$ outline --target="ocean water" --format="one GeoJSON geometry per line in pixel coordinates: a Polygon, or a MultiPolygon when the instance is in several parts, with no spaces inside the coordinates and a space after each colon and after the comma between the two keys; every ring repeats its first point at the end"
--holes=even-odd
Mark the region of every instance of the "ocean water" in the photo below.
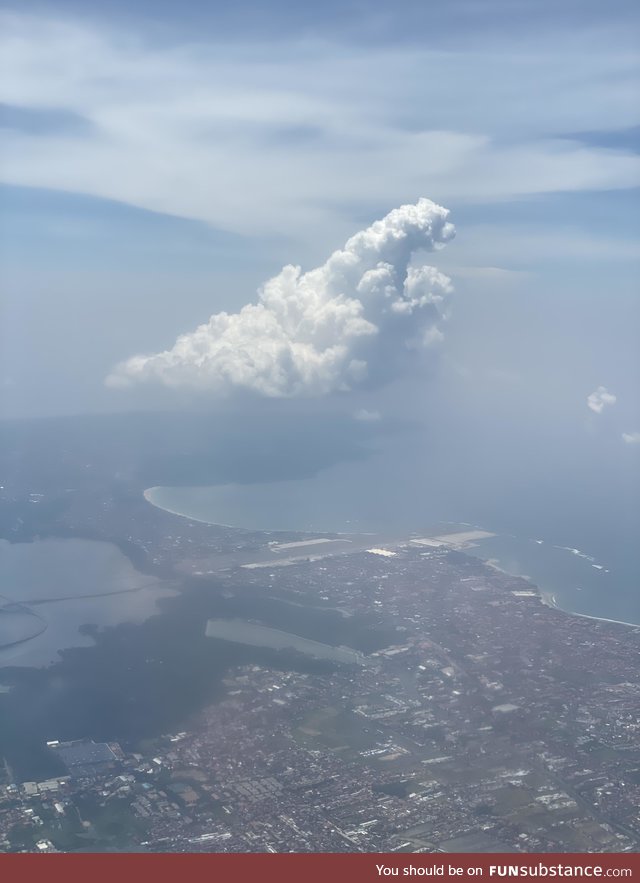
{"type": "Polygon", "coordinates": [[[380,533],[396,536],[434,532],[446,522],[451,527],[472,525],[496,533],[494,537],[479,542],[468,552],[490,561],[510,573],[526,576],[562,610],[640,625],[640,558],[631,539],[633,526],[626,520],[621,528],[577,507],[571,517],[544,501],[517,506],[509,499],[501,506],[494,496],[487,507],[451,496],[446,501],[416,485],[393,485],[388,475],[362,472],[360,481],[353,481],[358,470],[350,466],[347,471],[337,468],[308,480],[208,487],[155,487],[144,494],[150,503],[171,512],[201,521],[260,530],[293,530],[319,532],[380,533]]]}
{"type": "Polygon", "coordinates": [[[499,533],[494,537],[483,540],[469,552],[493,563],[508,572],[528,577],[556,606],[573,613],[640,625],[640,596],[634,587],[632,575],[619,566],[615,560],[601,559],[578,548],[558,545],[548,541],[499,533]]]}

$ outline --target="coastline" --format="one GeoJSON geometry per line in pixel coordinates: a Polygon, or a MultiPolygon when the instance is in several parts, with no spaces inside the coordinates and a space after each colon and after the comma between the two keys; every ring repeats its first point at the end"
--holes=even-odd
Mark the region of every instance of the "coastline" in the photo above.
{"type": "MultiPolygon", "coordinates": [[[[543,589],[534,582],[530,576],[506,570],[497,563],[497,559],[484,559],[477,555],[474,555],[486,565],[509,576],[524,579],[535,590],[541,603],[550,608],[558,611],[566,615],[575,616],[609,624],[623,625],[630,628],[639,629],[640,624],[582,613],[562,607],[558,602],[555,595],[550,591],[543,589]]],[[[144,499],[151,505],[170,514],[196,522],[230,529],[248,531],[246,527],[198,518],[168,508],[160,505],[153,500],[150,495],[156,490],[160,489],[160,486],[153,486],[143,491],[144,499]]],[[[268,529],[261,529],[266,533],[298,533],[305,535],[310,532],[303,532],[298,530],[282,531],[276,531],[268,529]]],[[[466,549],[465,553],[473,555],[473,550],[466,549]]],[[[338,532],[338,535],[349,535],[338,532]]]]}
{"type": "Polygon", "coordinates": [[[150,496],[155,491],[161,489],[162,486],[153,486],[143,491],[143,496],[146,502],[163,512],[194,522],[222,528],[240,531],[247,533],[284,534],[295,534],[305,537],[310,534],[317,533],[323,533],[338,536],[376,536],[376,532],[364,531],[356,533],[347,531],[323,530],[302,530],[298,528],[270,528],[264,527],[254,528],[201,518],[171,509],[156,502],[150,496]]]}
{"type": "Polygon", "coordinates": [[[526,574],[515,573],[506,570],[497,563],[496,559],[484,559],[480,558],[486,565],[506,575],[519,578],[527,581],[536,592],[542,604],[550,608],[558,611],[564,614],[612,624],[620,624],[631,628],[640,629],[640,623],[635,623],[587,614],[567,609],[559,604],[554,593],[550,591],[542,589],[526,574]]]}
{"type": "Polygon", "coordinates": [[[231,529],[247,531],[248,529],[237,525],[233,525],[215,521],[199,518],[180,512],[170,509],[155,502],[150,495],[155,491],[161,489],[161,486],[153,486],[143,491],[143,496],[146,502],[158,509],[178,517],[184,518],[190,521],[209,525],[231,529]]]}
{"type": "Polygon", "coordinates": [[[535,586],[539,594],[541,602],[546,606],[552,609],[557,610],[563,613],[588,619],[603,622],[614,624],[618,624],[637,629],[640,629],[640,623],[634,623],[586,614],[567,610],[559,605],[554,594],[542,590],[535,586]]]}

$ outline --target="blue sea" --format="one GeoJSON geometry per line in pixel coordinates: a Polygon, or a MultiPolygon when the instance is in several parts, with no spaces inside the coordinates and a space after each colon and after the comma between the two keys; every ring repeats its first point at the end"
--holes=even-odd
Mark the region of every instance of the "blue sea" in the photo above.
{"type": "Polygon", "coordinates": [[[370,532],[397,536],[432,532],[446,525],[452,529],[472,525],[497,534],[476,544],[469,552],[492,562],[508,572],[528,577],[557,606],[570,612],[640,625],[640,557],[634,541],[635,522],[612,501],[609,514],[601,506],[587,507],[581,499],[573,500],[566,490],[554,500],[546,493],[479,493],[476,485],[466,490],[457,485],[455,492],[420,480],[419,474],[410,481],[401,463],[392,468],[376,468],[376,462],[342,464],[331,468],[310,479],[245,485],[231,484],[212,487],[158,487],[147,490],[146,498],[157,507],[197,520],[251,529],[357,533],[370,532]]]}

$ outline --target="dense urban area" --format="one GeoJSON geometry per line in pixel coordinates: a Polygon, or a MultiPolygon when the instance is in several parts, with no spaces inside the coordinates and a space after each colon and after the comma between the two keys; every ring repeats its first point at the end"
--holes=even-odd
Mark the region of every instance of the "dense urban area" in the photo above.
{"type": "MultiPolygon", "coordinates": [[[[473,558],[473,531],[467,538],[306,536],[239,531],[198,523],[156,509],[125,483],[105,494],[91,488],[59,494],[47,489],[2,489],[2,536],[16,543],[47,536],[92,538],[116,543],[139,569],[174,592],[154,618],[170,624],[187,598],[193,647],[224,647],[219,623],[233,622],[235,647],[244,622],[248,657],[231,656],[214,691],[194,687],[194,701],[170,728],[134,738],[130,732],[47,734],[41,746],[59,772],[41,780],[23,780],[6,756],[0,782],[0,850],[54,852],[103,850],[189,852],[387,851],[410,852],[635,852],[640,845],[640,723],[638,719],[640,629],[563,613],[549,605],[533,585],[473,558]],[[270,603],[304,618],[297,629],[265,613],[270,603]]],[[[174,675],[161,650],[139,663],[161,671],[159,690],[170,690],[174,675]]],[[[4,701],[22,688],[18,668],[0,669],[4,701]]],[[[186,639],[180,654],[197,653],[186,639]]],[[[136,625],[121,640],[136,641],[136,625]]],[[[178,678],[174,692],[189,692],[178,678]]]]}

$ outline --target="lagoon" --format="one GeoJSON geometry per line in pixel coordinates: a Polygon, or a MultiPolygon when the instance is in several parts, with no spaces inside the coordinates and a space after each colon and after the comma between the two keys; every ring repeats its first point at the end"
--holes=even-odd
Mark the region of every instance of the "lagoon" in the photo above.
{"type": "Polygon", "coordinates": [[[45,666],[59,659],[59,652],[68,648],[92,645],[93,639],[87,626],[101,628],[127,622],[139,624],[157,611],[157,600],[172,593],[165,587],[161,587],[157,580],[137,571],[126,556],[112,543],[77,539],[48,539],[25,543],[10,543],[0,539],[0,583],[3,588],[3,596],[0,600],[0,666],[45,666]]]}
{"type": "Polygon", "coordinates": [[[317,659],[322,659],[345,664],[353,664],[364,665],[365,656],[352,648],[341,646],[333,646],[312,640],[281,630],[242,620],[209,619],[206,628],[206,637],[252,646],[280,650],[288,650],[292,649],[317,659]]]}

